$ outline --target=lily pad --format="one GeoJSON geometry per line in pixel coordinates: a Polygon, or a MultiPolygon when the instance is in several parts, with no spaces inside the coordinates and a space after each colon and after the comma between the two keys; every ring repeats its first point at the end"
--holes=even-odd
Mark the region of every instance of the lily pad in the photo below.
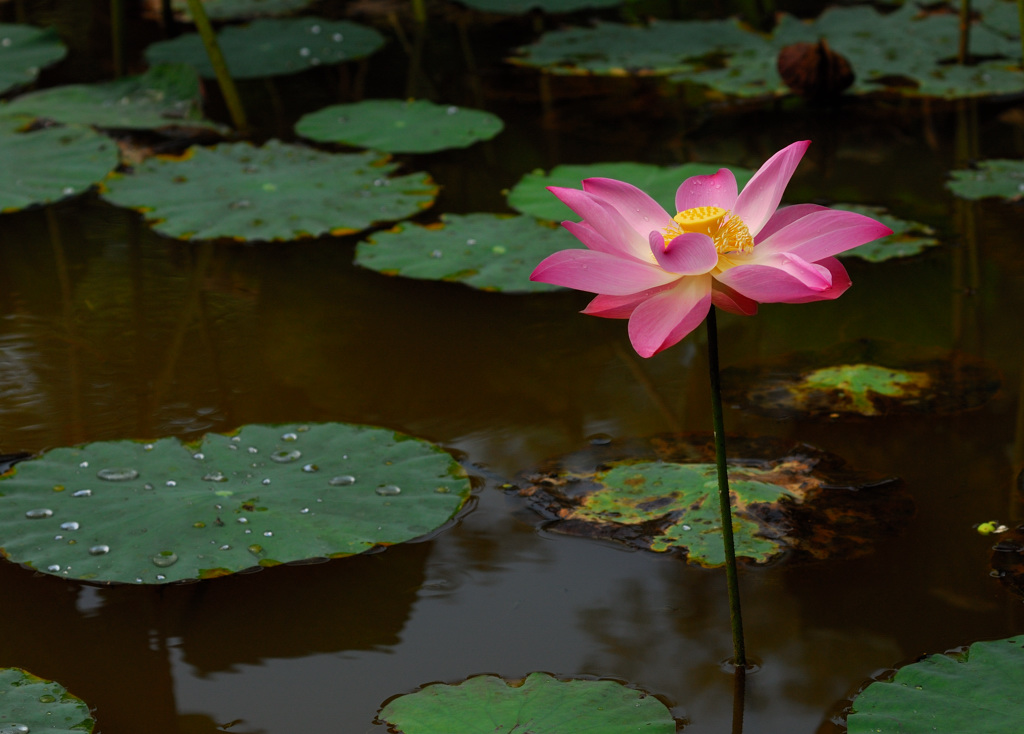
{"type": "Polygon", "coordinates": [[[975,642],[965,649],[945,654],[930,655],[897,670],[891,678],[870,683],[853,700],[853,707],[846,721],[849,734],[879,733],[884,734],[923,734],[927,732],[969,732],[973,734],[1008,734],[1019,731],[1024,720],[1024,699],[1019,695],[1024,682],[1024,637],[1017,636],[1002,640],[975,642]]]}
{"type": "Polygon", "coordinates": [[[16,734],[20,732],[44,732],[48,734],[87,734],[94,730],[95,722],[91,716],[89,708],[82,700],[72,695],[60,684],[40,678],[20,668],[0,668],[0,734],[16,734]]]}
{"type": "Polygon", "coordinates": [[[856,212],[873,218],[892,229],[893,234],[876,240],[839,254],[840,259],[855,257],[872,262],[878,262],[917,255],[926,249],[941,244],[932,228],[919,222],[901,219],[887,213],[884,207],[840,203],[832,205],[832,208],[856,212]]]}
{"type": "MultiPolygon", "coordinates": [[[[377,51],[385,43],[383,38],[375,29],[346,21],[333,21],[311,16],[293,18],[256,20],[246,26],[229,26],[219,32],[217,38],[232,77],[236,79],[257,78],[291,74],[324,64],[334,64],[363,58],[377,51]]],[[[215,74],[199,34],[192,33],[150,45],[145,52],[150,63],[183,63],[191,65],[205,78],[213,78],[215,74]]]]}
{"type": "Polygon", "coordinates": [[[298,134],[314,141],[341,143],[393,153],[426,153],[452,148],[463,148],[483,140],[491,139],[504,128],[500,118],[488,112],[451,105],[439,105],[426,100],[405,100],[385,99],[330,106],[304,116],[297,123],[295,129],[298,134]]]}
{"type": "Polygon", "coordinates": [[[55,576],[101,582],[158,583],[222,576],[259,565],[267,566],[313,558],[338,558],[428,535],[453,517],[467,499],[471,488],[463,470],[447,453],[430,443],[382,428],[330,423],[307,426],[247,425],[232,435],[209,434],[189,444],[170,437],[151,442],[111,441],[53,450],[18,465],[0,479],[0,554],[12,561],[55,576]]]}
{"type": "Polygon", "coordinates": [[[162,128],[172,126],[188,126],[224,130],[222,126],[204,118],[201,111],[201,91],[198,77],[192,67],[181,64],[158,64],[140,76],[128,77],[100,84],[60,86],[23,95],[0,107],[0,114],[19,115],[70,123],[79,123],[105,128],[162,128]]]}
{"type": "Polygon", "coordinates": [[[118,165],[118,150],[114,141],[86,127],[78,126],[54,127],[23,133],[10,131],[19,122],[4,118],[0,123],[0,159],[5,163],[0,169],[0,212],[10,212],[36,205],[49,203],[84,192],[100,181],[118,165]]]}
{"type": "Polygon", "coordinates": [[[761,361],[750,367],[727,367],[722,374],[725,400],[773,418],[830,419],[855,416],[870,417],[895,414],[951,414],[978,407],[986,402],[998,389],[1000,382],[992,370],[976,358],[946,350],[900,346],[872,340],[864,340],[810,352],[799,352],[768,362],[761,361]]]}
{"type": "MultiPolygon", "coordinates": [[[[203,0],[203,6],[208,17],[212,20],[226,20],[286,14],[300,10],[313,4],[315,0],[203,0]]],[[[171,0],[171,6],[182,18],[191,19],[187,0],[171,0]]]]}
{"type": "Polygon", "coordinates": [[[38,77],[40,70],[63,59],[67,52],[65,45],[61,42],[55,29],[15,24],[0,24],[0,95],[22,86],[32,83],[38,77]]]}
{"type": "Polygon", "coordinates": [[[956,170],[949,172],[953,179],[945,184],[956,196],[967,199],[979,199],[995,197],[1018,201],[1024,194],[1024,160],[990,159],[977,162],[976,166],[969,170],[956,170]]]}
{"type": "Polygon", "coordinates": [[[561,290],[558,286],[532,282],[529,277],[537,262],[557,250],[579,247],[579,243],[566,232],[530,217],[478,213],[465,215],[445,214],[436,225],[401,224],[388,231],[377,232],[368,240],[357,245],[355,260],[358,264],[386,274],[421,279],[460,282],[476,289],[509,292],[534,292],[561,290]]]}
{"type": "Polygon", "coordinates": [[[721,168],[729,168],[734,174],[740,187],[744,186],[753,175],[754,171],[739,167],[706,163],[687,163],[680,166],[667,167],[631,162],[608,162],[577,165],[560,165],[547,172],[536,170],[523,176],[508,193],[508,203],[514,209],[541,219],[558,221],[576,217],[571,210],[547,190],[548,186],[578,188],[583,179],[594,177],[614,178],[637,186],[668,208],[674,208],[675,193],[680,184],[689,177],[716,173],[721,168]]]}
{"type": "MultiPolygon", "coordinates": [[[[709,567],[724,565],[713,442],[710,437],[665,435],[643,441],[615,442],[578,452],[521,477],[518,492],[547,520],[549,529],[563,534],[609,539],[654,552],[677,552],[694,564],[709,567]]],[[[730,486],[733,511],[733,530],[737,555],[760,565],[786,555],[807,560],[867,553],[876,538],[899,528],[913,513],[912,503],[899,489],[899,480],[851,470],[838,458],[803,445],[788,445],[779,441],[730,439],[730,486]],[[850,489],[872,489],[858,494],[850,489]]]]}
{"type": "Polygon", "coordinates": [[[457,685],[433,684],[412,693],[396,697],[384,706],[377,717],[398,734],[488,734],[501,731],[540,734],[619,734],[623,732],[642,731],[652,734],[673,734],[677,729],[675,720],[666,706],[655,697],[611,680],[559,680],[546,673],[536,672],[519,681],[510,681],[491,675],[474,676],[457,685]]]}
{"type": "Polygon", "coordinates": [[[271,140],[261,147],[242,142],[205,148],[194,146],[181,158],[159,156],[147,159],[130,174],[116,174],[107,180],[103,197],[115,204],[143,211],[158,232],[181,239],[206,239],[229,238],[244,241],[289,240],[326,234],[348,234],[363,230],[378,222],[401,220],[431,205],[438,189],[424,173],[387,177],[397,166],[385,162],[378,153],[333,154],[271,140]]]}
{"type": "Polygon", "coordinates": [[[535,9],[554,14],[574,12],[580,10],[614,7],[622,4],[627,0],[457,0],[462,4],[477,10],[488,12],[512,15],[524,14],[535,9]]]}

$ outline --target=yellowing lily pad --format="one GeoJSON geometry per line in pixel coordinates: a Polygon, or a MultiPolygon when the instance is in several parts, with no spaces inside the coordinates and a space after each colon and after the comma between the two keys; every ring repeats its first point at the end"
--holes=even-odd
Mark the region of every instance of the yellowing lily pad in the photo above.
{"type": "Polygon", "coordinates": [[[33,733],[56,734],[88,734],[94,730],[95,722],[86,703],[70,693],[59,683],[43,679],[19,668],[0,668],[0,734],[28,734],[33,733]]]}
{"type": "MultiPolygon", "coordinates": [[[[713,446],[706,436],[659,436],[644,442],[621,442],[578,452],[521,478],[519,493],[549,521],[548,529],[565,534],[608,539],[655,552],[678,552],[691,563],[709,567],[724,565],[713,446]]],[[[913,512],[896,479],[852,471],[837,458],[804,446],[789,446],[777,441],[730,440],[730,485],[736,555],[761,565],[785,555],[806,559],[856,555],[869,550],[875,537],[893,530],[913,512]],[[870,492],[853,493],[848,490],[870,488],[870,492]]]]}
{"type": "Polygon", "coordinates": [[[376,153],[333,154],[271,140],[260,148],[247,143],[223,144],[209,148],[194,146],[181,158],[157,156],[143,161],[133,172],[108,178],[103,197],[117,205],[141,210],[159,233],[182,239],[210,239],[229,238],[242,241],[290,240],[329,234],[350,234],[379,222],[401,220],[431,205],[438,189],[424,173],[388,177],[395,167],[376,153]]]}

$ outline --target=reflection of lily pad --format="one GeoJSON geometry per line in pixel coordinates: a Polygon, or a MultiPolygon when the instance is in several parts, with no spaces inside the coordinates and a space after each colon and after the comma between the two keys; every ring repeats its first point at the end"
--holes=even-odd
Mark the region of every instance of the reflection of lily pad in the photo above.
{"type": "Polygon", "coordinates": [[[20,668],[0,668],[0,734],[17,734],[21,732],[44,732],[48,734],[87,734],[94,730],[95,722],[86,703],[71,694],[58,683],[40,678],[20,668]]]}
{"type": "Polygon", "coordinates": [[[168,438],[152,442],[114,441],[51,450],[38,458],[17,464],[13,472],[0,477],[0,553],[11,561],[61,577],[111,582],[154,583],[221,576],[248,568],[321,557],[343,557],[402,542],[430,533],[449,520],[468,498],[469,484],[460,466],[444,451],[426,442],[384,429],[344,424],[320,424],[309,426],[245,426],[234,435],[208,434],[194,444],[168,438]]]}
{"type": "Polygon", "coordinates": [[[853,699],[852,709],[847,718],[847,729],[850,734],[877,732],[884,734],[920,734],[935,732],[969,732],[973,734],[1009,734],[1020,731],[1024,715],[1024,698],[1019,694],[1024,683],[1024,637],[1015,637],[1001,640],[976,642],[965,649],[945,654],[931,655],[897,670],[892,678],[872,682],[853,699]]]}
{"type": "MultiPolygon", "coordinates": [[[[118,151],[114,141],[86,127],[69,126],[47,128],[25,133],[0,131],[0,158],[4,163],[0,170],[0,211],[9,212],[35,205],[48,203],[82,193],[100,181],[118,165],[118,151]]],[[[14,124],[5,120],[0,125],[9,129],[14,124]]]]}
{"type": "Polygon", "coordinates": [[[560,228],[554,228],[531,217],[479,213],[466,215],[443,214],[441,224],[424,226],[403,223],[388,231],[375,233],[368,241],[359,243],[356,252],[356,263],[387,274],[413,278],[461,282],[478,289],[511,292],[535,292],[561,289],[556,286],[529,281],[529,277],[538,262],[555,251],[580,246],[577,241],[560,228]]]}
{"type": "Polygon", "coordinates": [[[950,173],[953,179],[945,184],[957,196],[968,199],[979,199],[991,197],[1019,200],[1024,194],[1024,161],[1000,159],[980,160],[975,167],[969,170],[955,170],[950,173]]]}
{"type": "Polygon", "coordinates": [[[142,210],[158,232],[182,239],[230,238],[248,241],[288,240],[325,234],[345,234],[360,231],[378,222],[400,220],[430,206],[437,189],[424,174],[387,177],[396,165],[383,163],[378,153],[332,154],[271,140],[259,149],[247,143],[222,144],[211,148],[191,147],[183,158],[155,157],[143,161],[133,173],[110,177],[104,197],[116,205],[142,210]]]}
{"type": "Polygon", "coordinates": [[[497,116],[484,111],[450,105],[438,105],[426,100],[401,100],[385,99],[330,106],[306,115],[294,126],[298,134],[317,142],[336,142],[393,153],[426,153],[452,148],[463,148],[479,141],[492,138],[502,130],[504,124],[497,116]]]}
{"type": "MultiPolygon", "coordinates": [[[[313,4],[316,0],[203,0],[203,6],[208,18],[217,20],[247,18],[259,16],[279,15],[297,11],[313,4]]],[[[188,0],[171,0],[172,8],[183,17],[191,18],[188,8],[188,0]]]]}
{"type": "Polygon", "coordinates": [[[639,187],[668,209],[673,210],[675,193],[681,183],[692,176],[712,174],[723,168],[730,168],[736,176],[738,185],[742,188],[755,172],[743,168],[706,163],[688,163],[680,166],[666,167],[630,162],[609,162],[577,165],[558,165],[548,173],[538,170],[524,175],[508,194],[508,205],[521,212],[543,219],[559,221],[576,217],[571,210],[548,191],[547,186],[578,188],[583,178],[602,177],[617,179],[639,187]]]}
{"type": "Polygon", "coordinates": [[[867,340],[810,352],[795,353],[767,363],[762,361],[751,367],[729,367],[722,372],[726,400],[767,416],[777,418],[836,418],[842,416],[874,416],[900,413],[949,414],[977,407],[987,401],[999,386],[999,379],[977,359],[943,350],[901,346],[867,340]]]}
{"type": "Polygon", "coordinates": [[[840,254],[839,257],[856,257],[872,262],[881,262],[886,260],[913,256],[926,249],[940,244],[933,229],[922,223],[900,219],[889,214],[881,207],[847,204],[832,204],[832,208],[857,212],[873,218],[892,229],[894,233],[840,254]]]}
{"type": "Polygon", "coordinates": [[[60,86],[20,96],[0,109],[4,114],[37,117],[61,122],[86,124],[107,128],[156,128],[185,125],[218,128],[216,124],[204,119],[201,113],[201,93],[199,81],[193,68],[185,65],[160,64],[140,76],[124,78],[101,84],[60,86]]]}
{"type": "MultiPolygon", "coordinates": [[[[718,566],[724,563],[712,443],[705,437],[660,436],[644,442],[610,444],[571,455],[524,477],[520,494],[529,497],[531,505],[550,521],[549,529],[566,534],[610,539],[655,552],[678,551],[694,564],[718,566]]],[[[730,441],[730,455],[735,457],[729,469],[736,554],[761,564],[787,553],[806,558],[856,555],[871,548],[872,539],[902,523],[913,512],[908,500],[895,490],[897,480],[852,472],[838,459],[803,445],[793,446],[774,441],[730,441]],[[856,494],[848,490],[869,487],[874,491],[856,494]]]]}
{"type": "Polygon", "coordinates": [[[45,29],[27,25],[0,24],[0,95],[16,88],[33,82],[38,76],[41,69],[59,61],[66,55],[67,50],[54,28],[45,29]]]}
{"type": "Polygon", "coordinates": [[[657,698],[613,681],[601,680],[559,680],[546,673],[531,673],[523,681],[508,681],[493,675],[475,676],[457,685],[433,684],[412,693],[394,698],[381,709],[378,718],[399,734],[487,734],[493,732],[531,732],[535,734],[620,734],[624,732],[641,731],[651,734],[673,734],[677,729],[672,713],[657,698]]]}
{"type": "MultiPolygon", "coordinates": [[[[267,77],[295,73],[323,64],[335,64],[365,57],[377,51],[384,43],[383,37],[374,29],[346,21],[332,21],[310,16],[284,19],[259,19],[245,26],[230,26],[218,33],[218,41],[232,76],[236,79],[267,77]]],[[[146,56],[150,63],[183,63],[191,65],[204,77],[212,79],[215,75],[204,46],[198,34],[192,33],[167,41],[159,42],[147,47],[146,56]]]]}

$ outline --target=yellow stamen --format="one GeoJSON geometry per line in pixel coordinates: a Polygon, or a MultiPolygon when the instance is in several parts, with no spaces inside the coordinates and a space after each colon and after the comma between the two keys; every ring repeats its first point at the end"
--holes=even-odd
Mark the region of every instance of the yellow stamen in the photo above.
{"type": "Polygon", "coordinates": [[[754,243],[747,227],[740,218],[719,207],[706,206],[688,209],[678,213],[673,219],[674,223],[664,230],[665,247],[674,238],[688,232],[701,233],[711,237],[718,252],[722,255],[734,253],[750,253],[753,249],[754,243]]]}

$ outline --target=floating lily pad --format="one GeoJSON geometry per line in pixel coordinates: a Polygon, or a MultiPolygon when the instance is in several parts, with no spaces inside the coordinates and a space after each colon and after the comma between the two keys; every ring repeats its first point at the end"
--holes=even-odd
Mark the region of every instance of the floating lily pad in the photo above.
{"type": "Polygon", "coordinates": [[[222,576],[258,565],[266,566],[312,558],[338,558],[410,540],[436,530],[456,513],[469,496],[469,483],[459,464],[440,448],[421,440],[380,428],[333,423],[308,426],[245,426],[233,435],[208,434],[192,444],[168,437],[154,442],[114,441],[54,449],[0,477],[0,553],[9,560],[55,576],[104,582],[157,583],[222,576]]]}
{"type": "MultiPolygon", "coordinates": [[[[346,21],[333,21],[310,16],[282,19],[259,19],[245,26],[228,26],[217,35],[218,41],[232,77],[236,79],[257,78],[296,73],[323,64],[336,64],[365,57],[377,51],[384,43],[383,37],[374,29],[346,21]]],[[[212,79],[215,75],[205,48],[198,34],[193,33],[150,45],[146,51],[146,58],[152,63],[183,63],[191,65],[204,77],[212,79]]]]}
{"type": "Polygon", "coordinates": [[[160,128],[172,126],[204,127],[219,130],[224,127],[203,118],[201,111],[201,91],[198,77],[192,67],[180,64],[159,64],[142,75],[120,79],[100,84],[60,86],[24,95],[0,107],[0,114],[42,118],[67,123],[77,123],[106,128],[160,128]]]}
{"type": "MultiPolygon", "coordinates": [[[[653,552],[679,552],[691,563],[711,567],[724,565],[713,441],[708,436],[663,436],[643,441],[617,442],[572,454],[520,478],[518,493],[529,498],[531,506],[549,521],[548,529],[565,534],[610,539],[653,552]]],[[[913,513],[912,503],[899,489],[899,480],[850,470],[840,459],[803,445],[789,445],[779,441],[730,439],[730,486],[733,509],[733,529],[737,555],[761,564],[785,555],[808,560],[867,553],[876,538],[899,528],[913,513]],[[850,489],[870,489],[857,494],[850,489]]]]}
{"type": "Polygon", "coordinates": [[[881,207],[840,203],[832,205],[832,208],[856,212],[873,218],[892,229],[893,234],[840,253],[839,257],[856,257],[872,262],[878,262],[917,255],[926,249],[940,244],[932,228],[919,222],[904,220],[889,214],[881,207]]]}
{"type": "Polygon", "coordinates": [[[945,185],[957,196],[967,199],[978,199],[997,197],[1017,201],[1024,195],[1024,160],[989,159],[978,162],[975,168],[968,170],[956,170],[949,172],[953,179],[945,185]]]}
{"type": "Polygon", "coordinates": [[[48,734],[87,734],[94,730],[95,722],[86,703],[71,694],[60,684],[40,678],[20,668],[0,668],[0,734],[17,734],[23,732],[44,732],[48,734]]]}
{"type": "Polygon", "coordinates": [[[0,211],[7,212],[23,209],[30,206],[49,203],[84,192],[100,181],[118,165],[118,151],[115,142],[89,128],[80,126],[52,127],[25,133],[12,131],[19,123],[8,118],[0,121],[0,160],[5,162],[0,168],[0,211]]]}
{"type": "Polygon", "coordinates": [[[456,685],[432,684],[412,693],[396,697],[383,707],[377,718],[398,734],[487,734],[494,732],[529,732],[533,734],[619,734],[623,732],[642,731],[651,734],[673,734],[677,729],[675,720],[666,706],[655,697],[617,682],[604,680],[559,680],[548,674],[535,672],[518,681],[510,681],[491,675],[476,676],[456,685]]]}
{"type": "Polygon", "coordinates": [[[713,174],[723,167],[732,170],[741,189],[755,173],[746,168],[706,163],[687,163],[680,166],[668,167],[629,162],[610,162],[578,165],[559,165],[547,173],[537,170],[523,176],[508,193],[508,203],[514,209],[541,219],[559,221],[575,217],[574,213],[547,190],[548,186],[579,188],[581,180],[592,177],[603,177],[621,180],[639,187],[668,209],[674,209],[674,199],[676,191],[681,183],[691,176],[713,174]]]}
{"type": "Polygon", "coordinates": [[[51,65],[63,59],[67,51],[54,28],[45,29],[27,25],[0,24],[0,95],[35,81],[41,69],[51,65]]]}
{"type": "Polygon", "coordinates": [[[535,9],[554,14],[574,12],[578,10],[613,7],[623,4],[627,0],[457,0],[462,4],[481,11],[512,15],[524,14],[535,9]]]}
{"type": "MultiPolygon", "coordinates": [[[[203,6],[208,17],[213,20],[223,20],[278,15],[295,12],[313,4],[315,0],[203,0],[203,6]]],[[[190,19],[187,0],[171,0],[171,7],[182,17],[190,19]]]]}
{"type": "Polygon", "coordinates": [[[577,240],[560,228],[555,228],[532,217],[477,213],[466,215],[445,214],[436,225],[401,224],[388,231],[378,232],[357,246],[355,263],[386,274],[421,279],[460,282],[477,289],[510,292],[534,292],[560,290],[558,286],[532,282],[529,277],[537,262],[556,251],[580,246],[577,240]]]}
{"type": "Polygon", "coordinates": [[[965,649],[945,654],[934,654],[898,669],[892,678],[875,681],[864,688],[853,700],[853,707],[847,719],[848,734],[920,734],[936,732],[969,732],[973,734],[1009,734],[1020,731],[1024,715],[1024,698],[1019,694],[1024,683],[1024,636],[993,641],[975,642],[965,649]]]}
{"type": "Polygon", "coordinates": [[[378,153],[331,154],[272,140],[259,148],[243,142],[205,148],[194,146],[182,158],[156,157],[147,159],[130,174],[111,176],[103,196],[114,204],[142,210],[158,232],[182,239],[206,239],[229,238],[245,241],[287,240],[325,234],[349,234],[365,229],[378,222],[401,220],[431,205],[438,189],[424,173],[387,177],[397,166],[383,162],[378,153]]]}
{"type": "Polygon", "coordinates": [[[995,392],[1001,384],[993,371],[975,358],[945,350],[902,346],[868,340],[864,340],[815,351],[795,353],[770,362],[762,361],[750,367],[729,367],[722,371],[725,400],[769,417],[811,419],[915,413],[928,415],[956,413],[983,405],[995,392]]]}
{"type": "Polygon", "coordinates": [[[385,99],[330,106],[304,116],[297,123],[295,129],[298,134],[315,141],[341,143],[393,153],[426,153],[452,148],[463,148],[483,140],[491,139],[504,128],[500,118],[488,112],[451,105],[438,105],[426,100],[403,100],[385,99]]]}

